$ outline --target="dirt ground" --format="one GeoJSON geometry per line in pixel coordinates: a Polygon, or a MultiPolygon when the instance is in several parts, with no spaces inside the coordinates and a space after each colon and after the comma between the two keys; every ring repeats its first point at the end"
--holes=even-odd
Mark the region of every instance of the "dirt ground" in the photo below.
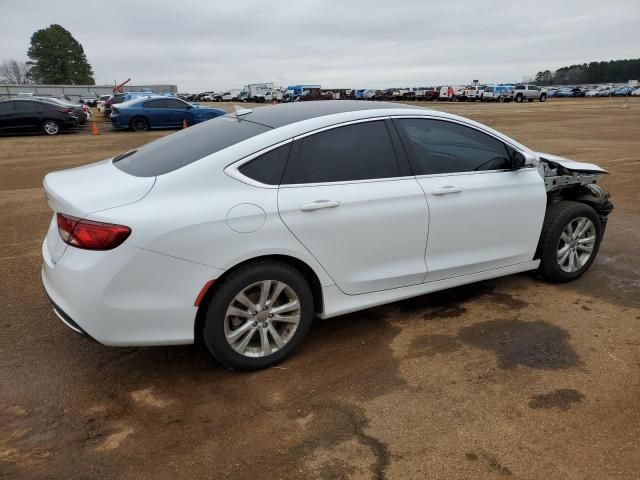
{"type": "Polygon", "coordinates": [[[227,371],[214,362],[200,346],[113,349],[87,341],[69,330],[53,314],[40,284],[40,247],[51,216],[40,186],[45,173],[106,158],[171,132],[113,132],[101,121],[102,136],[92,136],[86,131],[49,138],[41,136],[0,137],[0,479],[209,479],[232,478],[477,479],[511,477],[521,479],[638,479],[640,475],[640,244],[640,99],[633,99],[625,109],[621,99],[573,99],[524,104],[423,104],[487,123],[533,148],[600,164],[612,173],[604,180],[615,206],[598,260],[583,278],[571,284],[549,285],[529,275],[517,275],[426,296],[315,323],[309,338],[294,356],[276,368],[250,374],[227,371]]]}

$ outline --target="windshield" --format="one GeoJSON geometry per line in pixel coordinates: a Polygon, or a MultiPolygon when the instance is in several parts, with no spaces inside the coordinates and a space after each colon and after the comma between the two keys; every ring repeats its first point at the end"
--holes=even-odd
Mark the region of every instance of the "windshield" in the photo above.
{"type": "Polygon", "coordinates": [[[244,120],[238,121],[235,115],[228,115],[210,120],[147,144],[142,147],[114,158],[113,162],[116,167],[125,172],[132,175],[142,177],[158,176],[178,169],[226,148],[270,130],[272,128],[244,120]]]}

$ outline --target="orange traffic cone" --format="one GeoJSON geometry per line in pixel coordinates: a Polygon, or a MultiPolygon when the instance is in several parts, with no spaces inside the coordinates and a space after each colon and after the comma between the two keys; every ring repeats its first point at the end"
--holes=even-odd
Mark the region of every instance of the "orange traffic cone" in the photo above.
{"type": "Polygon", "coordinates": [[[187,120],[185,119],[183,119],[182,127],[183,129],[188,128],[187,120]]]}
{"type": "Polygon", "coordinates": [[[91,134],[94,135],[100,135],[100,133],[98,129],[95,121],[92,122],[91,134]]]}

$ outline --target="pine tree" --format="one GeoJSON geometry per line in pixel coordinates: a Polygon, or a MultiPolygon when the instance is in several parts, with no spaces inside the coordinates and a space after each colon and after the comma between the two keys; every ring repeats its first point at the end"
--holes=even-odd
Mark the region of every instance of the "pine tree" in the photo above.
{"type": "Polygon", "coordinates": [[[37,84],[95,84],[92,68],[88,62],[82,46],[69,32],[60,25],[55,24],[37,31],[31,36],[31,43],[28,53],[29,58],[34,62],[29,74],[37,84]]]}

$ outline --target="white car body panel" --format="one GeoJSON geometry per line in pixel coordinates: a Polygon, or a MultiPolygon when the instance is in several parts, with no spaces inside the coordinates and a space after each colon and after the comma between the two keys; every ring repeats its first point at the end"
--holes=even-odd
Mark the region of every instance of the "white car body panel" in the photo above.
{"type": "Polygon", "coordinates": [[[427,196],[430,214],[430,225],[426,253],[427,275],[425,281],[435,281],[531,261],[537,245],[546,207],[546,193],[543,180],[536,169],[529,168],[516,171],[492,171],[446,175],[434,175],[417,177],[427,196]],[[437,194],[438,190],[451,188],[453,193],[437,194]]]}
{"type": "Polygon", "coordinates": [[[279,190],[279,208],[282,219],[291,231],[328,272],[341,290],[348,294],[358,294],[422,283],[426,272],[424,256],[428,225],[428,210],[424,194],[414,177],[388,180],[339,183],[283,186],[279,190]],[[323,201],[337,202],[339,206],[303,212],[301,206],[323,201]]]}
{"type": "MultiPolygon", "coordinates": [[[[43,283],[53,302],[97,341],[110,345],[155,345],[194,342],[195,301],[204,286],[238,264],[261,256],[282,255],[302,261],[316,274],[323,292],[323,317],[329,317],[462,284],[536,268],[538,264],[533,258],[545,210],[546,196],[543,178],[536,167],[518,171],[412,177],[374,181],[340,182],[334,184],[269,186],[235,176],[235,167],[270,148],[317,130],[359,120],[414,116],[445,119],[477,128],[526,153],[531,150],[497,131],[473,121],[446,113],[423,109],[382,107],[313,117],[264,132],[164,175],[138,178],[119,169],[110,160],[47,175],[44,182],[51,210],[92,220],[130,226],[132,233],[125,243],[110,251],[89,251],[67,246],[60,238],[54,217],[43,246],[43,283]],[[299,207],[317,200],[336,200],[341,206],[304,213],[299,207]],[[451,195],[433,196],[433,189],[455,185],[463,191],[451,195]]],[[[202,128],[239,117],[215,119],[192,128],[202,128]]]]}

